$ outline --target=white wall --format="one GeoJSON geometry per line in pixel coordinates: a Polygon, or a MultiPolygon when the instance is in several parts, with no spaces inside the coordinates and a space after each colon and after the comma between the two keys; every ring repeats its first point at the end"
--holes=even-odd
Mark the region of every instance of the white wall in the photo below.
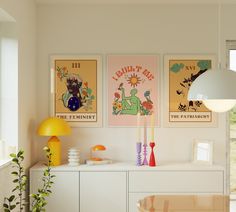
{"type": "MultiPolygon", "coordinates": [[[[35,133],[34,124],[36,117],[36,99],[35,92],[36,94],[35,57],[35,5],[34,1],[30,0],[21,0],[20,2],[15,0],[0,0],[0,8],[7,12],[11,16],[16,20],[17,28],[17,34],[19,45],[18,58],[19,90],[19,102],[18,100],[19,108],[18,107],[19,115],[19,148],[25,149],[25,167],[28,168],[32,163],[32,159],[31,150],[33,142],[33,137],[35,133]]],[[[3,196],[9,192],[12,187],[9,178],[11,171],[9,167],[7,167],[0,170],[0,202],[2,204],[3,196]]]]}
{"type": "MultiPolygon", "coordinates": [[[[37,42],[37,101],[38,123],[49,115],[49,94],[50,90],[49,59],[50,54],[99,54],[118,53],[124,54],[137,53],[148,53],[155,54],[178,53],[202,54],[212,53],[217,55],[217,15],[218,9],[216,5],[99,5],[73,5],[39,5],[37,8],[37,33],[38,37],[37,42]]],[[[219,126],[216,128],[163,128],[163,119],[161,127],[156,129],[157,145],[157,159],[159,162],[166,161],[191,161],[191,146],[194,138],[214,140],[214,163],[226,164],[226,134],[227,128],[225,115],[219,115],[219,126]]],[[[74,128],[72,136],[62,138],[63,148],[63,158],[66,159],[67,151],[69,147],[76,146],[80,148],[83,160],[88,156],[90,147],[94,144],[102,143],[108,147],[107,153],[107,157],[118,160],[135,160],[135,155],[136,129],[132,128],[110,128],[106,127],[106,120],[104,114],[104,122],[105,126],[102,128],[74,128]]],[[[222,17],[225,13],[229,22],[233,25],[235,18],[236,10],[235,6],[228,6],[222,9],[222,17]]],[[[35,153],[37,160],[43,157],[38,151],[46,144],[47,138],[43,138],[37,137],[35,144],[35,153]]],[[[224,39],[231,35],[230,39],[236,39],[236,30],[228,24],[224,26],[223,37],[224,39]]],[[[104,59],[104,90],[103,112],[106,113],[106,68],[104,59]]],[[[162,110],[165,105],[162,97],[162,110]]],[[[223,38],[221,44],[223,48],[224,43],[223,38]]],[[[222,53],[222,58],[226,56],[222,53]]]]}

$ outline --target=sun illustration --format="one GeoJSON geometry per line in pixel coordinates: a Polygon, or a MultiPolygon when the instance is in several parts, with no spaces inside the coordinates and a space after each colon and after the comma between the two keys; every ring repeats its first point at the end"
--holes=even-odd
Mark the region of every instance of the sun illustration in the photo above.
{"type": "Polygon", "coordinates": [[[133,87],[139,86],[137,85],[140,84],[141,80],[140,77],[138,77],[135,73],[133,74],[132,74],[129,76],[127,82],[128,80],[128,84],[129,84],[133,87]]]}

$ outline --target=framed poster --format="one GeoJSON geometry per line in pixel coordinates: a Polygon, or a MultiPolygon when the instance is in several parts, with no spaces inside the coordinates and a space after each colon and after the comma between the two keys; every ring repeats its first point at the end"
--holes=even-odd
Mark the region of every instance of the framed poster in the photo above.
{"type": "Polygon", "coordinates": [[[157,126],[159,122],[160,118],[159,107],[160,98],[159,73],[159,62],[160,64],[159,56],[155,55],[107,55],[108,83],[108,126],[137,126],[137,116],[138,112],[142,116],[146,115],[147,119],[147,123],[150,123],[150,117],[154,112],[155,120],[155,126],[157,126]]]}
{"type": "Polygon", "coordinates": [[[165,114],[164,122],[165,126],[170,127],[217,127],[217,115],[206,108],[201,101],[188,101],[187,98],[189,89],[192,83],[198,76],[206,71],[215,67],[215,57],[212,55],[166,55],[164,58],[164,66],[165,88],[164,92],[165,102],[164,108],[165,114]]]}
{"type": "Polygon", "coordinates": [[[51,57],[51,115],[64,119],[70,123],[72,127],[98,127],[102,126],[102,70],[101,57],[97,55],[86,55],[72,56],[55,55],[51,57]]]}
{"type": "Polygon", "coordinates": [[[206,164],[212,165],[213,159],[213,142],[208,140],[194,140],[193,145],[193,163],[206,164]]]}

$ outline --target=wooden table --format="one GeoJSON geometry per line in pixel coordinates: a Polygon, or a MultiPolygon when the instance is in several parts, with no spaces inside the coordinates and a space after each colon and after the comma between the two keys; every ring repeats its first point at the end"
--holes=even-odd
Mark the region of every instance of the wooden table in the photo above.
{"type": "Polygon", "coordinates": [[[152,195],[154,196],[149,196],[143,199],[138,202],[138,206],[139,212],[229,212],[229,196],[219,195],[152,195]]]}

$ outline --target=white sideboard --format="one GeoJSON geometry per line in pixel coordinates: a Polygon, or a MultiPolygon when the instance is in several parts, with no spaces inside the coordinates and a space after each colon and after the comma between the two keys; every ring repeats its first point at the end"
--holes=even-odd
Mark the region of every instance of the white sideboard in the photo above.
{"type": "MultiPolygon", "coordinates": [[[[137,201],[148,195],[157,194],[226,194],[225,181],[225,171],[222,166],[214,165],[200,165],[188,163],[176,164],[170,163],[164,164],[154,167],[150,167],[146,166],[138,167],[131,163],[112,163],[114,164],[92,166],[82,165],[75,167],[71,167],[67,165],[58,166],[52,168],[52,172],[56,175],[55,182],[52,189],[52,194],[48,199],[48,204],[46,208],[47,212],[63,212],[67,211],[74,212],[137,212],[137,201]]],[[[34,193],[41,184],[41,178],[44,166],[39,163],[30,169],[30,192],[34,193]]]]}

